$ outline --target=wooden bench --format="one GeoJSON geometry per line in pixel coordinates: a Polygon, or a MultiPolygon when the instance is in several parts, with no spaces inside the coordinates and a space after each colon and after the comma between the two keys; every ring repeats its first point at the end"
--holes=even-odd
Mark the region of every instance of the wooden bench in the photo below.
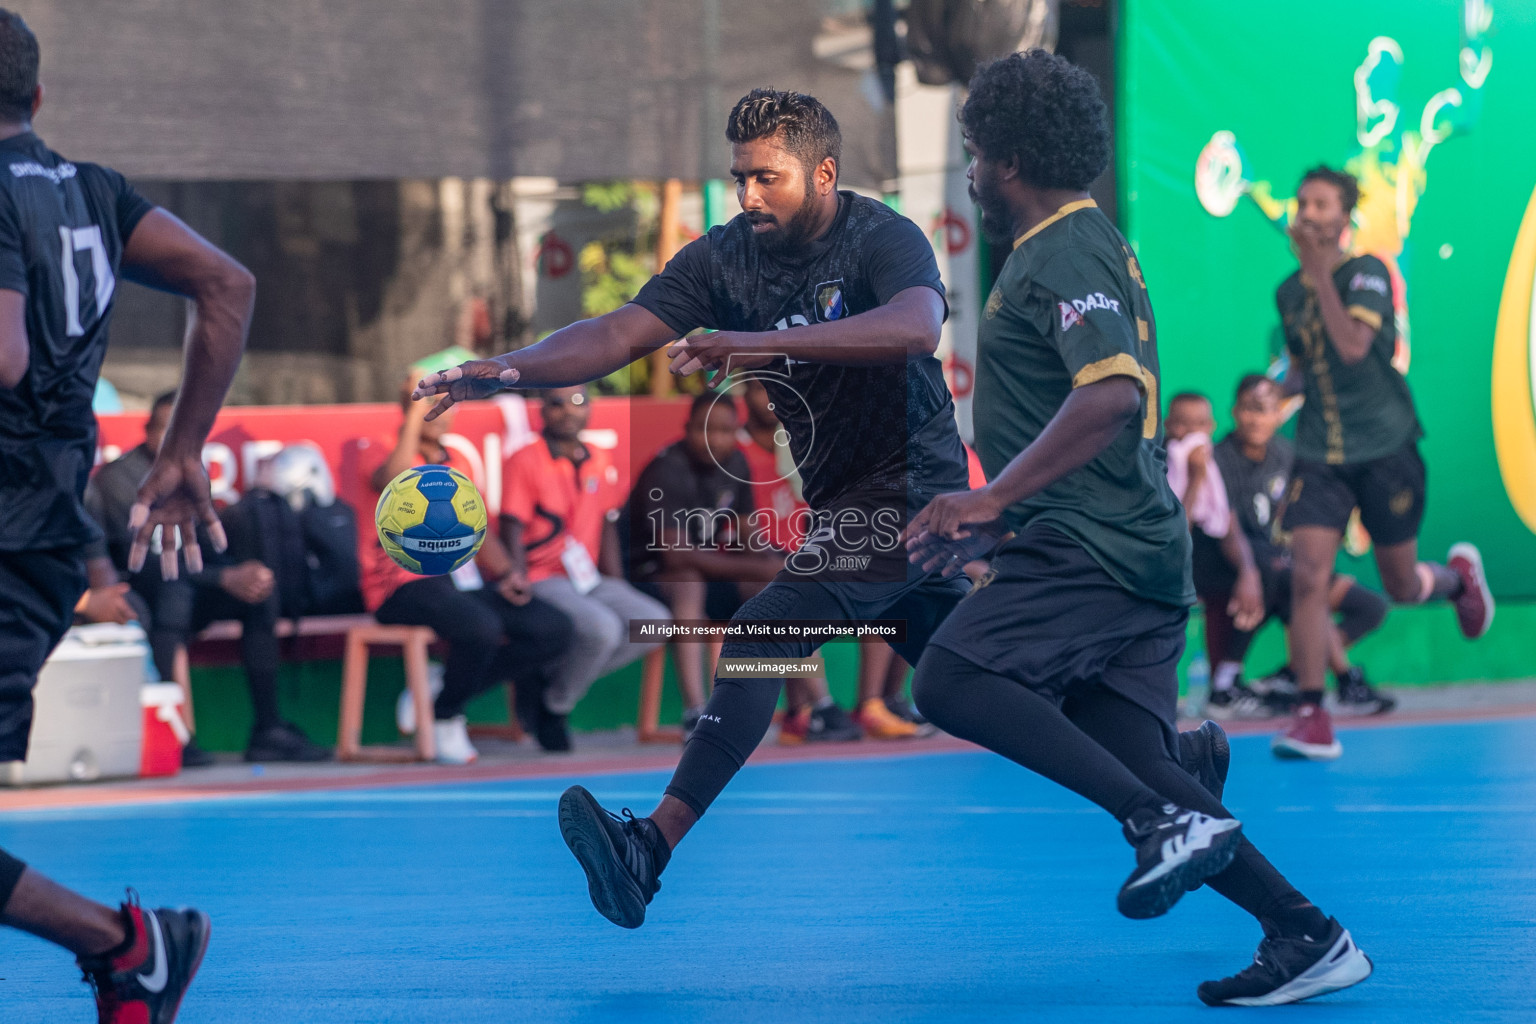
{"type": "MultiPolygon", "coordinates": [[[[337,760],[434,760],[436,753],[432,728],[420,724],[433,721],[432,698],[428,678],[428,648],[438,637],[427,627],[381,625],[369,614],[355,614],[278,620],[275,632],[277,637],[344,636],[340,720],[336,751],[337,760]],[[400,648],[405,665],[406,684],[415,706],[418,725],[413,752],[394,746],[362,747],[360,738],[370,646],[400,648]]],[[[197,635],[197,641],[228,641],[240,639],[243,625],[237,620],[215,621],[197,635]]],[[[185,713],[189,727],[194,729],[188,656],[184,647],[177,652],[174,673],[185,694],[185,713]]]]}

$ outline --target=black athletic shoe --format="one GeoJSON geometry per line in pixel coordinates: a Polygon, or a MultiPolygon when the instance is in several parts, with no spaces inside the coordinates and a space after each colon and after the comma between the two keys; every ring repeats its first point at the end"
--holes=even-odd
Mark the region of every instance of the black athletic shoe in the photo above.
{"type": "Polygon", "coordinates": [[[1252,690],[1287,711],[1298,701],[1300,691],[1295,675],[1289,665],[1283,665],[1268,674],[1249,683],[1252,690]]]}
{"type": "Polygon", "coordinates": [[[1361,715],[1374,715],[1387,713],[1394,709],[1397,703],[1395,699],[1380,692],[1370,685],[1359,667],[1351,667],[1347,672],[1336,677],[1338,706],[1341,711],[1361,715]]]}
{"type": "Polygon", "coordinates": [[[571,752],[572,746],[566,716],[549,711],[541,705],[535,726],[535,738],[542,751],[553,753],[562,753],[571,752]]]}
{"type": "Polygon", "coordinates": [[[859,740],[863,737],[863,729],[837,704],[829,704],[828,706],[813,708],[805,738],[806,742],[839,742],[859,740]]]}
{"type": "Polygon", "coordinates": [[[201,748],[194,737],[182,749],[182,768],[194,768],[207,767],[216,763],[216,757],[211,753],[201,748]]]}
{"type": "Polygon", "coordinates": [[[1230,764],[1230,745],[1225,732],[1217,722],[1207,720],[1196,730],[1183,731],[1179,735],[1179,758],[1181,766],[1220,802],[1230,764]]]}
{"type": "Polygon", "coordinates": [[[1230,863],[1240,841],[1241,822],[1228,818],[1215,818],[1166,803],[1159,812],[1144,811],[1124,823],[1123,831],[1127,841],[1137,848],[1137,866],[1120,889],[1117,904],[1121,914],[1134,919],[1154,918],[1166,913],[1188,891],[1199,886],[1204,879],[1223,870],[1230,863]]]}
{"type": "Polygon", "coordinates": [[[284,722],[253,734],[244,756],[246,762],[317,762],[330,760],[333,755],[331,749],[314,743],[294,725],[284,722]]]}
{"type": "Polygon", "coordinates": [[[95,958],[82,958],[78,961],[86,980],[94,990],[100,1024],[171,1024],[203,958],[211,932],[211,920],[203,912],[189,908],[142,911],[135,893],[130,889],[129,900],[121,906],[125,924],[132,931],[127,951],[95,958]]]}
{"type": "Polygon", "coordinates": [[[637,928],[644,922],[645,909],[660,887],[659,876],[671,854],[657,827],[647,818],[637,818],[626,808],[621,819],[602,808],[587,790],[578,785],[565,790],[558,803],[558,817],[562,837],[586,873],[592,905],[607,919],[625,928],[637,928]]]}
{"type": "Polygon", "coordinates": [[[1329,933],[1317,940],[1280,937],[1268,929],[1258,948],[1253,964],[1234,976],[1201,984],[1197,991],[1201,1001],[1211,1006],[1268,1006],[1297,1002],[1350,987],[1368,978],[1373,970],[1372,961],[1356,946],[1348,932],[1334,919],[1329,919],[1329,933]]]}

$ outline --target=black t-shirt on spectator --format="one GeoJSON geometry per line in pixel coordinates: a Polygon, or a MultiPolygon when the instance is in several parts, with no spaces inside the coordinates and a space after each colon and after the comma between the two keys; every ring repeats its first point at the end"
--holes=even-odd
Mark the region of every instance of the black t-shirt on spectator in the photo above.
{"type": "Polygon", "coordinates": [[[629,514],[631,576],[641,580],[654,576],[662,567],[659,543],[684,543],[695,549],[735,548],[747,542],[752,514],[756,511],[746,458],[736,449],[722,466],[712,461],[702,466],[690,457],[682,441],[663,448],[640,473],[630,499],[629,514]]]}
{"type": "Polygon", "coordinates": [[[28,132],[0,141],[0,288],[24,294],[30,364],[18,387],[0,392],[0,550],[11,551],[75,547],[100,537],[81,503],[95,451],[97,427],[91,403],[105,352],[110,315],[124,246],[137,224],[153,208],[116,172],[94,164],[70,162],[48,149],[35,134],[28,132]]]}
{"type": "Polygon", "coordinates": [[[1214,457],[1223,477],[1231,511],[1253,550],[1255,560],[1261,569],[1269,570],[1288,561],[1289,554],[1275,534],[1278,516],[1295,461],[1294,450],[1286,439],[1276,436],[1268,443],[1264,460],[1256,462],[1246,456],[1236,435],[1230,434],[1214,447],[1214,457]]]}
{"type": "MultiPolygon", "coordinates": [[[[839,212],[829,232],[806,249],[791,255],[764,251],[742,214],[683,248],[632,300],[682,335],[696,328],[761,332],[835,320],[872,310],[908,288],[924,286],[944,295],[931,244],[918,227],[880,202],[847,191],[839,193],[839,212]]],[[[927,357],[871,367],[793,362],[781,357],[762,368],[745,372],[762,380],[789,437],[789,447],[802,477],[804,498],[814,511],[836,508],[871,492],[905,493],[909,510],[923,507],[936,493],[967,489],[966,461],[955,424],[955,411],[937,358],[927,357]]]]}

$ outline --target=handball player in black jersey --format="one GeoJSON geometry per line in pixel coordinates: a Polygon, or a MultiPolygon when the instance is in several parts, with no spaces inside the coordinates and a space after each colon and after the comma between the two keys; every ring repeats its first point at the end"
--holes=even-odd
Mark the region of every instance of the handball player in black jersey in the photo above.
{"type": "MultiPolygon", "coordinates": [[[[91,401],[105,352],[114,295],[119,277],[191,298],[194,310],[186,347],[183,382],[163,444],[141,487],[131,514],[130,569],[142,567],[155,529],[163,530],[162,572],[175,576],[178,538],[190,570],[201,569],[195,530],[202,524],[216,546],[224,543],[200,452],[240,360],[255,295],[251,274],[172,216],[146,202],[115,170],[66,159],[48,149],[30,125],[42,101],[37,39],[19,16],[0,9],[0,467],[0,693],[0,762],[26,758],[38,671],[71,624],[77,601],[86,589],[85,549],[101,537],[82,505],[97,442],[91,401]]],[[[208,916],[196,910],[143,910],[133,896],[118,909],[96,903],[56,884],[0,850],[0,921],[71,950],[94,989],[102,1024],[170,1024],[204,954],[210,929],[208,916]]]]}
{"type": "MultiPolygon", "coordinates": [[[[832,114],[814,97],[757,89],[736,104],[728,120],[733,176],[744,213],[683,248],[628,306],[570,326],[527,348],[492,360],[472,362],[422,380],[418,396],[446,395],[436,410],[510,386],[553,387],[595,380],[670,342],[674,373],[713,372],[724,391],[751,377],[764,383],[784,429],[815,520],[806,541],[769,585],[740,608],[733,621],[904,619],[906,637],[891,646],[915,663],[928,636],[967,590],[969,583],[910,566],[899,538],[909,516],[937,495],[967,487],[966,461],[951,398],[934,354],[947,308],[931,245],[919,227],[879,202],[837,188],[840,133],[832,114]],[[678,339],[701,327],[717,331],[678,339]]],[[[721,675],[660,804],[649,818],[617,819],[575,786],[560,801],[561,831],[587,873],[594,906],[617,925],[638,927],[673,849],[744,763],[771,723],[783,679],[721,675]]],[[[822,640],[732,640],[722,648],[722,659],[809,657],[822,640]]]]}
{"type": "Polygon", "coordinates": [[[1193,592],[1187,518],[1168,484],[1158,401],[1160,385],[1156,324],[1139,260],[1087,191],[1110,161],[1110,134],[1096,81],[1062,57],[1038,49],[997,61],[978,70],[961,111],[972,189],[988,235],[1014,244],[983,311],[978,337],[975,389],[976,448],[989,482],[982,489],[939,496],[907,528],[914,559],[931,569],[966,558],[977,533],[1014,532],[993,554],[989,572],[934,633],[913,677],[913,696],[923,714],[942,729],[993,750],[1094,802],[1121,822],[1136,864],[1118,893],[1118,908],[1129,918],[1155,918],[1203,882],[1254,916],[1266,933],[1253,964],[1233,977],[1201,984],[1198,997],[1211,1005],[1268,1005],[1297,1001],[1359,983],[1371,973],[1370,962],[1339,923],[1321,913],[1258,852],[1220,801],[1227,760],[1225,738],[1214,722],[1193,735],[1174,732],[1177,673],[1193,592]]]}

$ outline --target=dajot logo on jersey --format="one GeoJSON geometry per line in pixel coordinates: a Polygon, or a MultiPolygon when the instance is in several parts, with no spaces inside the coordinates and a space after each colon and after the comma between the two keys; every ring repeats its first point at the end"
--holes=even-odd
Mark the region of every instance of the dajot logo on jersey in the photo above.
{"type": "Polygon", "coordinates": [[[1105,296],[1102,292],[1096,292],[1079,299],[1058,303],[1061,320],[1061,330],[1065,331],[1083,320],[1086,313],[1094,309],[1105,309],[1120,315],[1120,301],[1105,296]]]}

